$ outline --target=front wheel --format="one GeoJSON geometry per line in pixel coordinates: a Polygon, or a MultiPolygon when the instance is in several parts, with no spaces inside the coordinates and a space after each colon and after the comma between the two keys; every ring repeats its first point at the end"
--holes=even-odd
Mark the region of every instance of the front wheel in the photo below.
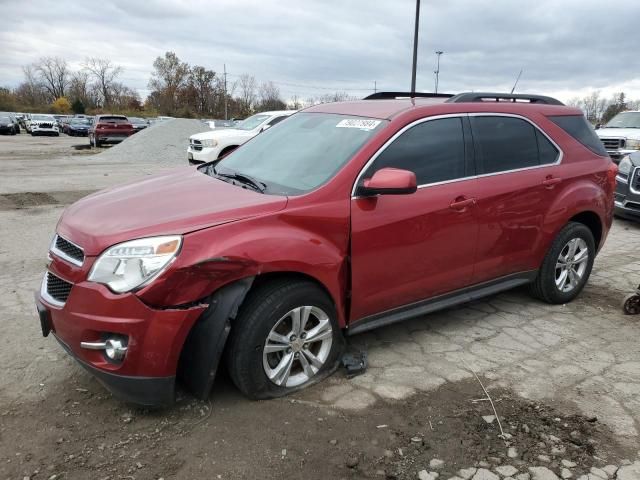
{"type": "Polygon", "coordinates": [[[322,289],[310,282],[298,281],[283,282],[279,281],[261,286],[247,298],[232,329],[230,341],[226,353],[227,363],[230,375],[236,385],[246,396],[256,399],[272,398],[282,396],[317,382],[333,371],[345,344],[338,326],[336,309],[332,301],[322,289]]]}
{"type": "Polygon", "coordinates": [[[571,301],[581,292],[590,275],[595,257],[595,242],[591,230],[583,224],[575,222],[570,222],[558,234],[547,253],[536,278],[531,287],[532,294],[543,301],[553,304],[563,304],[571,301]]]}

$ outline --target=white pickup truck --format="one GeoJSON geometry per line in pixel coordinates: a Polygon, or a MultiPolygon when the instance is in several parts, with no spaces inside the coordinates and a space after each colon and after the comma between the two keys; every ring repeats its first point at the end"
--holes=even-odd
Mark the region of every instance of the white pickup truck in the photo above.
{"type": "Polygon", "coordinates": [[[620,113],[612,118],[608,123],[596,130],[598,136],[612,159],[617,163],[625,156],[640,150],[640,111],[626,111],[620,113]]]}
{"type": "Polygon", "coordinates": [[[187,150],[188,162],[193,165],[200,164],[215,160],[224,156],[256,135],[286,118],[294,113],[294,109],[285,111],[278,111],[262,112],[249,117],[232,128],[218,129],[197,134],[191,136],[189,140],[189,146],[187,150]]]}

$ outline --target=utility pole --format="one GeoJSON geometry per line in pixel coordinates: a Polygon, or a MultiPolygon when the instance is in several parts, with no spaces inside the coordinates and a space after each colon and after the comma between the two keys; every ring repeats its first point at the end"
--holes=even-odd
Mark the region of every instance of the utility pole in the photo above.
{"type": "Polygon", "coordinates": [[[374,93],[377,93],[377,83],[374,79],[374,93]]]}
{"type": "Polygon", "coordinates": [[[229,119],[228,118],[228,105],[227,84],[227,79],[226,64],[223,64],[224,78],[224,110],[225,120],[229,119]]]}
{"type": "Polygon", "coordinates": [[[415,97],[416,83],[417,56],[418,42],[419,23],[420,5],[420,0],[416,0],[415,28],[414,31],[413,57],[412,73],[411,88],[411,98],[415,97]]]}
{"type": "Polygon", "coordinates": [[[445,52],[441,51],[436,51],[437,59],[437,64],[435,72],[434,70],[435,76],[435,93],[438,93],[439,80],[440,64],[440,56],[445,52]]]}

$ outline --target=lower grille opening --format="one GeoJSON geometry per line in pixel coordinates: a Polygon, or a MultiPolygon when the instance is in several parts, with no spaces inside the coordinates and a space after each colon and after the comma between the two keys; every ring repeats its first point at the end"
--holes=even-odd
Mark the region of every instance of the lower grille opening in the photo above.
{"type": "Polygon", "coordinates": [[[64,303],[68,298],[73,284],[66,281],[58,277],[50,272],[47,272],[46,285],[46,291],[49,296],[58,301],[64,303]]]}

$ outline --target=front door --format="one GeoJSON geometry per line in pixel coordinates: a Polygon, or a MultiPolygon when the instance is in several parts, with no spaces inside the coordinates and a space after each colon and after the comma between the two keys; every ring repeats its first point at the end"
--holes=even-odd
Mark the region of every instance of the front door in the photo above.
{"type": "Polygon", "coordinates": [[[472,278],[477,231],[476,202],[477,181],[474,177],[473,152],[467,116],[428,119],[405,128],[381,149],[360,177],[358,184],[371,177],[379,168],[389,167],[412,170],[416,175],[419,188],[416,193],[405,195],[385,195],[363,198],[354,197],[351,202],[351,257],[352,279],[351,320],[357,320],[467,286],[472,278]]]}

